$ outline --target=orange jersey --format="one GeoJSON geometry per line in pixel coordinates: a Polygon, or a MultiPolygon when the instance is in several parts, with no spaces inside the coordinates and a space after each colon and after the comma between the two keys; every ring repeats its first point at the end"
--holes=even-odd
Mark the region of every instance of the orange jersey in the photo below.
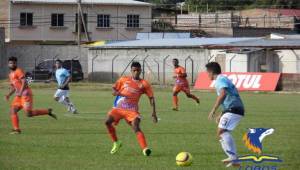
{"type": "Polygon", "coordinates": [[[174,69],[174,76],[177,76],[176,81],[175,83],[178,84],[187,84],[188,82],[186,78],[187,77],[182,77],[182,75],[186,74],[186,71],[184,67],[180,66],[174,69]]]}
{"type": "MultiPolygon", "coordinates": [[[[22,69],[18,68],[14,71],[11,71],[9,75],[9,79],[10,83],[16,91],[16,92],[20,92],[22,87],[22,79],[26,78],[25,77],[25,74],[22,69]]],[[[27,95],[31,94],[31,91],[27,85],[25,85],[25,88],[22,95],[28,96],[27,95]]]]}
{"type": "Polygon", "coordinates": [[[116,101],[115,99],[114,107],[117,108],[128,110],[130,110],[138,112],[138,106],[139,100],[142,94],[146,94],[149,97],[153,97],[153,92],[151,86],[147,81],[142,79],[140,80],[135,80],[131,77],[122,77],[114,84],[113,89],[119,92],[121,96],[117,96],[116,101]]]}

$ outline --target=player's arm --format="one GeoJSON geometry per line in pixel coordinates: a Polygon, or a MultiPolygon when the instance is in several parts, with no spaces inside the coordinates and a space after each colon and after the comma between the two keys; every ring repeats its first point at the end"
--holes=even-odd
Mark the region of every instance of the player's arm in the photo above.
{"type": "Polygon", "coordinates": [[[10,84],[9,91],[7,95],[5,95],[5,100],[8,101],[11,95],[13,95],[15,92],[16,91],[12,84],[10,84]]]}
{"type": "Polygon", "coordinates": [[[152,114],[153,122],[156,123],[157,123],[158,119],[157,120],[156,109],[155,98],[153,97],[149,97],[150,104],[152,108],[152,114]]]}
{"type": "Polygon", "coordinates": [[[61,88],[65,88],[69,83],[71,80],[71,76],[70,75],[66,78],[65,82],[61,85],[61,88]]]}
{"type": "Polygon", "coordinates": [[[118,81],[117,79],[117,82],[113,85],[112,90],[112,95],[115,96],[123,96],[125,95],[121,94],[120,90],[123,84],[123,81],[121,77],[118,81]]]}
{"type": "Polygon", "coordinates": [[[220,90],[220,94],[217,98],[215,104],[212,109],[208,117],[209,120],[212,120],[214,116],[216,111],[224,100],[226,96],[226,92],[225,88],[221,88],[220,90]]]}
{"type": "Polygon", "coordinates": [[[20,96],[21,96],[23,92],[24,91],[26,86],[27,86],[27,82],[25,76],[23,77],[21,77],[21,87],[20,91],[15,95],[20,96]]]}
{"type": "Polygon", "coordinates": [[[60,88],[65,88],[69,83],[70,81],[71,83],[71,75],[66,69],[63,73],[67,78],[66,79],[62,85],[61,84],[60,88]]]}

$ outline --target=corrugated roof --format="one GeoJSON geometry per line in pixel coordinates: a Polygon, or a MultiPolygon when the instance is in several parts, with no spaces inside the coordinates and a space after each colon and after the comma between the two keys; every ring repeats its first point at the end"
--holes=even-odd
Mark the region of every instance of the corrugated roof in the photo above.
{"type": "Polygon", "coordinates": [[[220,49],[239,48],[255,48],[274,49],[300,49],[300,39],[260,39],[256,40],[252,40],[246,41],[235,42],[224,44],[220,44],[210,45],[206,46],[206,48],[215,49],[220,49]]]}
{"type": "MultiPolygon", "coordinates": [[[[133,5],[148,6],[152,6],[150,5],[152,4],[143,2],[132,0],[82,0],[82,4],[99,4],[116,5],[133,5]]],[[[77,0],[11,0],[12,3],[36,3],[41,4],[39,3],[56,4],[76,4],[77,2],[77,0]]]]}
{"type": "Polygon", "coordinates": [[[95,47],[96,48],[165,48],[184,47],[198,47],[208,45],[218,45],[249,40],[260,39],[258,38],[188,38],[184,39],[178,38],[180,39],[149,39],[124,41],[112,43],[107,44],[103,46],[95,47]]]}
{"type": "Polygon", "coordinates": [[[253,48],[276,49],[300,49],[300,39],[271,39],[255,38],[199,38],[177,39],[159,39],[137,40],[125,41],[109,43],[102,46],[94,47],[89,49],[108,49],[112,48],[116,49],[133,48],[154,48],[158,49],[163,48],[199,48],[220,49],[243,48],[253,48]]]}

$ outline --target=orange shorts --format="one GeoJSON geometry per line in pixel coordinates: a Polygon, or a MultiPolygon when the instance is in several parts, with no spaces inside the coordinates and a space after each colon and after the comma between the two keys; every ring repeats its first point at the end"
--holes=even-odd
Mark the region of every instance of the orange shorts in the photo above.
{"type": "Polygon", "coordinates": [[[173,88],[173,92],[178,92],[183,91],[185,93],[190,93],[190,89],[188,84],[179,84],[181,85],[176,84],[173,88]]]}
{"type": "Polygon", "coordinates": [[[113,117],[115,122],[114,122],[116,126],[118,124],[121,119],[125,119],[127,123],[130,123],[137,118],[140,118],[140,114],[138,112],[134,111],[127,110],[116,108],[112,108],[112,109],[108,114],[108,115],[113,117]]]}
{"type": "Polygon", "coordinates": [[[33,102],[32,96],[31,95],[29,96],[22,96],[20,97],[16,96],[13,100],[12,105],[11,103],[11,107],[18,108],[26,110],[32,110],[33,102]]]}

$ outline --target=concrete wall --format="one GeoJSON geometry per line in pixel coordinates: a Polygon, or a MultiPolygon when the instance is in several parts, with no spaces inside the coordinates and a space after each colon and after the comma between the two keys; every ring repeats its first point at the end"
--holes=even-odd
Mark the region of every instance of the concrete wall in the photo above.
{"type": "Polygon", "coordinates": [[[185,66],[185,61],[188,57],[192,58],[187,60],[186,65],[188,76],[189,81],[192,82],[192,59],[194,63],[193,73],[194,71],[193,77],[194,81],[199,71],[204,71],[208,58],[206,50],[194,48],[189,48],[185,49],[108,49],[90,50],[88,57],[88,71],[90,80],[105,82],[112,82],[112,73],[113,71],[113,81],[119,77],[124,70],[124,75],[130,75],[130,65],[126,70],[126,66],[130,64],[131,60],[136,56],[135,61],[139,61],[143,66],[143,59],[147,57],[146,61],[144,65],[145,71],[145,79],[149,80],[153,83],[163,83],[164,77],[164,73],[165,71],[165,82],[169,84],[173,83],[173,73],[172,58],[178,58],[181,66],[185,66]],[[166,56],[170,56],[166,59],[165,70],[164,70],[163,61],[166,56]],[[115,59],[113,67],[112,66],[112,61],[115,56],[117,56],[115,59]]]}
{"type": "MultiPolygon", "coordinates": [[[[262,49],[260,50],[255,50],[248,53],[228,53],[223,49],[214,49],[212,50],[196,48],[180,48],[168,49],[164,48],[156,49],[108,49],[88,50],[88,76],[90,80],[106,82],[110,82],[118,78],[121,74],[125,75],[129,74],[129,65],[132,60],[140,61],[143,66],[143,59],[146,58],[144,66],[145,70],[144,77],[154,83],[164,83],[163,78],[165,72],[165,82],[169,84],[173,82],[172,75],[173,73],[172,58],[178,58],[180,61],[180,65],[185,66],[185,60],[190,56],[194,62],[193,79],[194,80],[199,72],[205,70],[205,65],[208,61],[220,61],[220,57],[224,56],[224,59],[222,67],[224,72],[272,72],[295,73],[300,73],[300,50],[286,50],[270,51],[262,49]],[[166,61],[165,70],[163,66],[165,56],[169,56],[166,61]],[[159,74],[158,71],[158,63],[159,65],[159,74]],[[114,64],[112,65],[113,60],[114,60],[114,64]]],[[[192,64],[189,58],[186,65],[189,80],[191,83],[192,77],[192,64]]]]}
{"type": "Polygon", "coordinates": [[[289,91],[300,91],[300,74],[296,74],[284,73],[285,74],[281,74],[281,76],[279,80],[278,89],[278,90],[289,91]]]}
{"type": "Polygon", "coordinates": [[[6,71],[5,73],[6,64],[6,60],[5,45],[5,32],[4,28],[0,28],[0,79],[2,79],[6,77],[6,71]]]}
{"type": "Polygon", "coordinates": [[[260,9],[251,9],[247,10],[244,10],[236,12],[235,15],[240,16],[240,25],[243,26],[247,26],[261,28],[288,28],[293,29],[294,27],[294,17],[292,16],[286,16],[279,14],[281,13],[280,9],[276,10],[260,9]]]}
{"type": "Polygon", "coordinates": [[[227,72],[270,72],[293,73],[300,73],[300,50],[261,50],[254,51],[246,54],[230,53],[226,53],[225,49],[215,49],[213,50],[209,50],[209,56],[213,56],[210,61],[216,61],[216,57],[219,55],[223,55],[226,57],[225,61],[224,71],[227,72]]]}
{"type": "Polygon", "coordinates": [[[24,69],[24,70],[29,72],[30,71],[35,67],[35,62],[36,60],[36,64],[46,59],[52,59],[56,56],[60,59],[64,60],[67,59],[71,59],[75,57],[80,61],[85,77],[87,74],[87,50],[86,48],[82,48],[79,50],[77,46],[73,46],[51,45],[13,45],[11,44],[7,46],[7,56],[14,56],[18,58],[18,65],[24,69]],[[81,51],[81,57],[79,58],[80,54],[79,51],[81,51]]]}
{"type": "Polygon", "coordinates": [[[268,36],[272,33],[289,34],[294,31],[290,28],[261,28],[243,27],[233,27],[232,30],[232,36],[235,37],[261,37],[268,36]]]}
{"type": "Polygon", "coordinates": [[[300,73],[300,50],[295,50],[291,49],[289,50],[277,50],[274,52],[279,58],[279,72],[286,73],[300,73]]]}
{"type": "MultiPolygon", "coordinates": [[[[75,15],[77,12],[77,5],[67,4],[69,5],[41,4],[11,4],[10,17],[15,20],[13,25],[11,26],[10,35],[11,40],[20,40],[43,41],[77,41],[77,33],[75,33],[75,15]],[[33,27],[19,27],[20,13],[22,12],[28,12],[33,13],[33,27]],[[51,13],[60,13],[64,14],[64,27],[57,28],[51,26],[51,13]]],[[[88,21],[87,28],[91,40],[122,40],[135,39],[137,32],[151,32],[151,6],[133,6],[101,5],[82,5],[83,12],[88,14],[88,21]],[[111,28],[97,28],[97,14],[109,14],[110,16],[111,28]],[[127,28],[127,14],[136,14],[140,15],[140,28],[127,28]]],[[[82,35],[83,40],[87,40],[85,35],[82,35]]]]}

